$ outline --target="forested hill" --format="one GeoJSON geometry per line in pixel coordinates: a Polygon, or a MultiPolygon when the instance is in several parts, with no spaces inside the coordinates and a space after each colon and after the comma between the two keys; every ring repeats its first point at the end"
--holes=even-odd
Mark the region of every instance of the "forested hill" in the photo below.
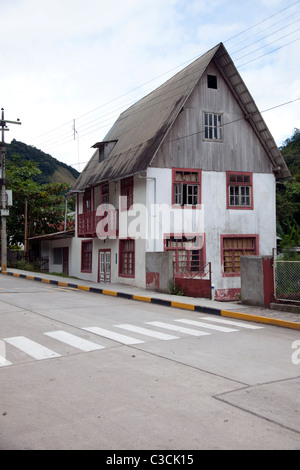
{"type": "Polygon", "coordinates": [[[38,149],[34,147],[12,139],[12,142],[7,145],[6,156],[7,161],[12,161],[14,156],[20,157],[23,161],[33,161],[38,164],[41,174],[36,176],[34,180],[40,184],[53,183],[68,183],[72,185],[78,177],[80,173],[70,166],[58,160],[38,149]]]}

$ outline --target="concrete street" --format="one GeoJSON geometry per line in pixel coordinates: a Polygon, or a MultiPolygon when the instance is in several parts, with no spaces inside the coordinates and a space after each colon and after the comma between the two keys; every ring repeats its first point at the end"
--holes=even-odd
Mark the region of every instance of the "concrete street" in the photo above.
{"type": "Polygon", "coordinates": [[[122,450],[159,449],[165,450],[204,449],[300,449],[300,334],[299,330],[253,321],[214,315],[184,308],[176,308],[96,293],[73,287],[0,275],[0,449],[89,449],[122,450]]]}

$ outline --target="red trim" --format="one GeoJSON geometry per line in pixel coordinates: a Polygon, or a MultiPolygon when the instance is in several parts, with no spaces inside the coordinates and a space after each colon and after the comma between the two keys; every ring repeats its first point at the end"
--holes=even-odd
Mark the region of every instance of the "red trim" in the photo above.
{"type": "Polygon", "coordinates": [[[81,272],[86,273],[92,273],[92,268],[93,250],[93,240],[91,239],[87,240],[83,240],[81,244],[81,272]],[[85,265],[83,268],[83,261],[85,262],[87,261],[83,259],[83,250],[84,244],[89,244],[87,243],[91,243],[92,247],[91,251],[86,253],[90,253],[90,262],[88,262],[88,268],[87,270],[85,265]]]}
{"type": "MultiPolygon", "coordinates": [[[[199,267],[201,264],[204,270],[206,263],[206,248],[205,233],[196,233],[198,234],[192,233],[170,233],[168,234],[164,234],[164,251],[175,251],[176,263],[178,260],[178,252],[182,248],[167,248],[167,239],[173,238],[181,240],[184,238],[188,239],[200,237],[203,242],[201,247],[196,246],[188,251],[199,251],[199,267]]],[[[184,276],[184,273],[176,272],[176,277],[180,277],[184,276]]],[[[187,261],[190,263],[190,259],[187,261]]],[[[192,272],[194,271],[189,271],[192,272]]]]}
{"type": "Polygon", "coordinates": [[[121,211],[128,211],[133,204],[134,188],[134,181],[133,177],[127,177],[129,178],[122,179],[120,183],[120,194],[122,198],[121,201],[121,211]],[[126,206],[124,204],[124,197],[127,197],[126,206]]]}
{"type": "Polygon", "coordinates": [[[232,272],[225,272],[224,269],[224,242],[223,244],[224,239],[233,238],[231,239],[251,238],[255,240],[255,246],[254,250],[253,255],[258,255],[259,253],[259,235],[257,234],[229,234],[227,235],[220,235],[221,253],[222,278],[223,277],[240,277],[240,271],[232,272]]]}
{"type": "Polygon", "coordinates": [[[223,289],[216,289],[215,292],[215,300],[220,301],[236,301],[238,300],[241,293],[241,288],[231,288],[225,289],[227,288],[223,289]]]}
{"type": "Polygon", "coordinates": [[[253,210],[254,206],[253,193],[253,173],[249,172],[227,171],[226,174],[226,193],[227,209],[234,210],[253,210]],[[233,206],[229,205],[229,186],[250,186],[250,190],[251,204],[250,206],[233,206]],[[249,183],[241,182],[235,181],[237,182],[230,182],[230,175],[240,175],[247,176],[251,177],[249,183]]]}
{"type": "Polygon", "coordinates": [[[264,258],[263,256],[262,260],[263,274],[264,299],[264,305],[269,308],[270,307],[270,303],[274,301],[274,276],[273,263],[274,261],[272,257],[264,258]]]}
{"type": "MultiPolygon", "coordinates": [[[[120,239],[119,242],[119,277],[130,278],[135,278],[135,240],[130,238],[126,238],[128,239],[120,239]],[[131,264],[133,273],[127,273],[123,272],[124,268],[124,259],[123,255],[126,253],[133,253],[132,259],[130,261],[130,256],[127,260],[127,263],[131,264]],[[131,250],[124,250],[123,247],[124,243],[128,241],[132,241],[133,245],[133,251],[131,250]]],[[[128,265],[127,268],[128,270],[128,265]]]]}
{"type": "Polygon", "coordinates": [[[199,205],[201,205],[202,182],[202,171],[201,169],[189,168],[172,168],[172,200],[171,202],[172,208],[181,209],[185,208],[194,209],[199,208],[199,205]],[[175,178],[176,172],[190,172],[197,173],[198,175],[198,181],[196,182],[186,182],[183,184],[193,184],[198,186],[198,201],[197,205],[183,205],[175,204],[174,202],[175,198],[174,187],[176,182],[179,183],[183,182],[181,181],[177,181],[175,178]]]}

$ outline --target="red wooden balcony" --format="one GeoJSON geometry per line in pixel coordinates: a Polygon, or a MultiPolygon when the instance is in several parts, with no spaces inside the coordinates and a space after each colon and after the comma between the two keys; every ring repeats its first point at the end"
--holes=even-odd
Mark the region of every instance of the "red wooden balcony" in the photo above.
{"type": "Polygon", "coordinates": [[[93,211],[81,214],[78,215],[78,237],[110,237],[115,238],[118,234],[119,212],[118,210],[109,210],[105,212],[105,216],[97,216],[95,211],[93,211]],[[99,222],[103,219],[102,223],[99,222]]]}

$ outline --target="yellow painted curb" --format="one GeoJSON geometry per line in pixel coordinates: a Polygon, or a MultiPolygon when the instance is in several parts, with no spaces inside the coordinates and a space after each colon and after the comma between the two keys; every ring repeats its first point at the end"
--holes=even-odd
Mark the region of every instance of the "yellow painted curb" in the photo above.
{"type": "Polygon", "coordinates": [[[30,280],[34,280],[34,276],[26,275],[26,279],[30,280]]]}
{"type": "Polygon", "coordinates": [[[225,317],[237,318],[238,319],[260,323],[269,324],[271,325],[284,327],[292,329],[300,330],[300,323],[299,323],[283,320],[259,316],[251,315],[246,314],[232,311],[221,310],[221,315],[225,317]]]}
{"type": "Polygon", "coordinates": [[[106,290],[102,290],[102,292],[104,295],[117,296],[117,292],[113,291],[106,290]]]}
{"type": "Polygon", "coordinates": [[[50,280],[48,279],[43,278],[42,281],[43,283],[47,283],[50,284],[50,280]]]}
{"type": "MultiPolygon", "coordinates": [[[[86,291],[89,291],[91,289],[89,287],[85,286],[78,285],[78,287],[77,285],[78,289],[86,291]]],[[[63,285],[63,284],[64,283],[60,284],[63,285]]]]}
{"type": "MultiPolygon", "coordinates": [[[[13,276],[16,277],[20,277],[20,274],[18,273],[13,273],[13,276]]],[[[3,274],[4,274],[4,273],[3,272],[3,274]]]]}
{"type": "Polygon", "coordinates": [[[151,302],[151,298],[149,297],[141,296],[137,295],[133,295],[133,300],[144,302],[149,302],[149,303],[151,302]]]}
{"type": "Polygon", "coordinates": [[[193,305],[172,301],[171,304],[172,307],[184,309],[190,310],[194,310],[195,308],[195,306],[193,305]]]}
{"type": "Polygon", "coordinates": [[[58,285],[61,286],[67,287],[68,285],[68,283],[60,281],[58,281],[58,285]]]}

